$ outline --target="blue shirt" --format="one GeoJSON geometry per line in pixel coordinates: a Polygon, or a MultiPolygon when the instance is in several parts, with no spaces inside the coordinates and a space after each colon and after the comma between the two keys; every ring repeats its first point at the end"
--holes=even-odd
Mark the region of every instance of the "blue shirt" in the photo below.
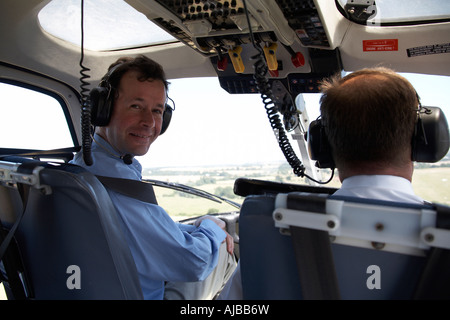
{"type": "MultiPolygon", "coordinates": [[[[206,278],[217,264],[220,245],[227,235],[212,220],[204,219],[198,227],[174,222],[164,209],[159,206],[140,201],[123,195],[113,191],[107,190],[118,212],[127,241],[136,264],[143,293],[145,299],[162,299],[164,292],[164,281],[198,281],[206,278]]],[[[135,158],[132,164],[128,165],[121,160],[114,149],[103,139],[99,135],[95,135],[95,140],[92,145],[93,166],[88,166],[84,163],[82,153],[77,153],[72,163],[81,166],[96,175],[130,179],[141,180],[142,167],[135,158]]]]}

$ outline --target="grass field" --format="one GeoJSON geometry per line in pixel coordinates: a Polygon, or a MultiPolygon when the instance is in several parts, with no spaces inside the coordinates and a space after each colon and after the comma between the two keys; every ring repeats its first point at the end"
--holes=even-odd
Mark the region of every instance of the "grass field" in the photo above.
{"type": "Polygon", "coordinates": [[[443,167],[441,168],[431,168],[417,169],[414,171],[413,182],[413,186],[415,193],[424,199],[428,201],[435,202],[443,204],[450,205],[450,167],[443,167]]]}
{"type": "MultiPolygon", "coordinates": [[[[242,177],[264,180],[298,184],[305,184],[304,179],[294,176],[288,165],[278,163],[267,165],[225,166],[217,167],[168,168],[148,169],[144,172],[144,178],[153,179],[184,184],[221,196],[242,204],[244,198],[234,195],[232,190],[236,179],[242,177]]],[[[227,204],[221,204],[205,199],[184,194],[165,188],[154,188],[159,203],[174,219],[178,220],[209,213],[236,211],[237,209],[227,204]]],[[[413,178],[413,187],[416,194],[428,201],[450,205],[450,167],[440,167],[436,168],[416,168],[413,178]]],[[[334,177],[333,182],[324,186],[340,188],[339,178],[334,177]]]]}

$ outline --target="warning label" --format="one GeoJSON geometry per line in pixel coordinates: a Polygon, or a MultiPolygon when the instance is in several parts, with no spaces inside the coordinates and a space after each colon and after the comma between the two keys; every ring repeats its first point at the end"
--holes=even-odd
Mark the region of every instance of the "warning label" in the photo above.
{"type": "Polygon", "coordinates": [[[398,39],[378,39],[376,40],[363,40],[363,51],[369,52],[390,51],[398,51],[398,39]]]}
{"type": "Polygon", "coordinates": [[[450,53],[450,43],[443,43],[445,44],[440,44],[423,46],[411,48],[407,49],[407,56],[410,57],[420,56],[424,55],[437,54],[446,53],[450,53]]]}

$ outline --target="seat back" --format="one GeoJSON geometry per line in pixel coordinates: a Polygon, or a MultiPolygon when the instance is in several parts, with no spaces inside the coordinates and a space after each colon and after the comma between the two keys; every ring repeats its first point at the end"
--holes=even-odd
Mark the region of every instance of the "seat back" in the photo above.
{"type": "MultiPolygon", "coordinates": [[[[292,193],[288,194],[248,195],[241,208],[239,223],[242,283],[244,299],[303,299],[306,295],[303,290],[309,277],[313,278],[315,270],[304,271],[298,268],[304,260],[313,259],[316,242],[304,243],[300,246],[293,241],[293,228],[318,232],[327,232],[330,240],[328,244],[331,254],[328,270],[318,263],[318,269],[333,272],[337,280],[337,287],[341,299],[411,299],[415,294],[419,281],[423,281],[423,275],[429,261],[427,257],[430,251],[430,243],[425,243],[426,232],[436,235],[437,245],[450,245],[449,230],[435,229],[436,221],[436,213],[432,207],[425,205],[396,204],[377,201],[345,198],[334,198],[328,194],[319,195],[315,194],[292,193]],[[323,213],[313,208],[318,202],[323,208],[323,213]],[[306,251],[312,256],[302,256],[301,250],[306,251]]],[[[323,285],[319,273],[317,286],[323,285]]],[[[448,269],[450,261],[446,261],[447,266],[441,266],[448,269]]],[[[316,250],[328,250],[324,247],[316,250]]],[[[307,263],[304,269],[312,265],[307,263]]],[[[442,272],[441,276],[449,277],[442,272]]]]}
{"type": "MultiPolygon", "coordinates": [[[[15,233],[13,244],[18,246],[13,259],[21,265],[20,278],[25,287],[26,298],[37,299],[143,299],[134,261],[122,231],[118,214],[104,187],[92,174],[77,166],[65,164],[57,165],[15,157],[0,161],[2,181],[0,188],[0,218],[4,228],[10,229],[22,213],[23,217],[15,233]],[[16,187],[22,185],[28,190],[21,199],[16,187]]],[[[5,286],[9,299],[19,298],[8,289],[7,282],[5,286]]]]}

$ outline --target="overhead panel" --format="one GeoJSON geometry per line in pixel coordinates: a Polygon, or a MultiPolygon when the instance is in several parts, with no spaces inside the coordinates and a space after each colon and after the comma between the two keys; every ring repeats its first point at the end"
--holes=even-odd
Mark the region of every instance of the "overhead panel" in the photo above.
{"type": "Polygon", "coordinates": [[[317,84],[324,74],[340,68],[339,52],[331,46],[322,20],[314,0],[249,0],[245,1],[240,0],[126,0],[146,15],[150,20],[200,54],[210,58],[223,88],[232,93],[254,92],[256,88],[252,79],[254,69],[256,46],[264,50],[264,58],[269,70],[267,76],[272,79],[283,79],[283,83],[294,92],[318,92],[317,84]]]}

